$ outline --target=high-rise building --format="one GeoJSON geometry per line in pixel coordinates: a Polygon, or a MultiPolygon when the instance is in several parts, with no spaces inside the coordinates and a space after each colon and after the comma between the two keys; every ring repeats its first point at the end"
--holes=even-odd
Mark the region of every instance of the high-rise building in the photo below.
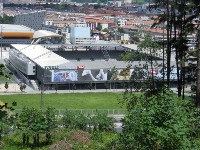
{"type": "Polygon", "coordinates": [[[27,26],[28,27],[35,30],[41,30],[42,28],[45,15],[46,11],[36,11],[38,12],[34,12],[22,14],[15,16],[14,24],[27,26]]]}

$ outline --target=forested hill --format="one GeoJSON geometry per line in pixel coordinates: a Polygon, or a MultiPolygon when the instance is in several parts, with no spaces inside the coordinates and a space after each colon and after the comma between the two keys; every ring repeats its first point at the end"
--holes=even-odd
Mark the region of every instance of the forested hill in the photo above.
{"type": "Polygon", "coordinates": [[[107,3],[108,0],[71,0],[72,2],[85,3],[107,3]]]}

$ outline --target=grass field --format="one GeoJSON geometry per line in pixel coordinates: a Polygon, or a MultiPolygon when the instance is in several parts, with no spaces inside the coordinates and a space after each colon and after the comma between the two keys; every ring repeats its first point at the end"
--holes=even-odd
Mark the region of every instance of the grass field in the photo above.
{"type": "MultiPolygon", "coordinates": [[[[120,93],[110,93],[104,92],[106,93],[82,93],[52,94],[44,94],[44,108],[51,107],[58,109],[107,109],[122,109],[121,104],[117,103],[119,102],[119,97],[121,97],[120,93]]],[[[21,109],[24,107],[33,107],[39,109],[40,107],[41,102],[41,98],[40,94],[19,94],[17,95],[1,95],[0,98],[1,101],[6,102],[10,105],[13,101],[17,102],[17,106],[13,107],[16,109],[21,109]]]]}

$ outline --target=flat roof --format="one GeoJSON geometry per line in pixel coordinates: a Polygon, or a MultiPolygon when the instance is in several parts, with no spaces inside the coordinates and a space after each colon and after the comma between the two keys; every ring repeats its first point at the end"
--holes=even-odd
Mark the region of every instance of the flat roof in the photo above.
{"type": "Polygon", "coordinates": [[[8,24],[0,24],[0,31],[3,32],[34,32],[32,33],[36,32],[32,29],[23,25],[8,24]]]}
{"type": "Polygon", "coordinates": [[[36,45],[22,44],[11,44],[12,48],[13,47],[24,55],[32,61],[38,65],[45,69],[46,68],[51,67],[55,67],[59,69],[76,69],[76,65],[73,64],[73,63],[66,59],[47,49],[40,45],[36,45]]]}
{"type": "Polygon", "coordinates": [[[6,24],[0,24],[0,36],[5,37],[23,37],[32,38],[33,34],[34,34],[34,30],[23,25],[6,24]]]}
{"type": "Polygon", "coordinates": [[[124,44],[121,46],[132,50],[137,50],[138,45],[134,44],[124,44]]]}
{"type": "Polygon", "coordinates": [[[63,37],[63,36],[53,32],[45,30],[39,30],[35,32],[33,36],[33,38],[37,38],[46,37],[63,37]]]}

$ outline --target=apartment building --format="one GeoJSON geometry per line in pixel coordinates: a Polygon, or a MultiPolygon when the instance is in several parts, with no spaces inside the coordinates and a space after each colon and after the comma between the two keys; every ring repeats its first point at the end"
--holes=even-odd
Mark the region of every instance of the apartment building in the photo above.
{"type": "Polygon", "coordinates": [[[27,26],[28,27],[35,30],[41,30],[42,28],[43,23],[46,11],[39,11],[35,12],[27,13],[16,15],[15,17],[14,24],[27,26]]]}

